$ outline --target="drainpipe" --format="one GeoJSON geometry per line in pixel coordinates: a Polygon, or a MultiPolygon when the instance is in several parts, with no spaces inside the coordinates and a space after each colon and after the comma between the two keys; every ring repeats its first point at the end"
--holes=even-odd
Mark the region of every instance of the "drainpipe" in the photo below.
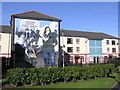
{"type": "Polygon", "coordinates": [[[86,56],[85,60],[85,63],[87,63],[87,46],[88,38],[85,42],[86,48],[86,53],[85,58],[86,56]]]}
{"type": "Polygon", "coordinates": [[[62,49],[63,59],[62,57],[63,61],[63,68],[64,66],[64,46],[65,48],[64,41],[64,30],[62,28],[62,45],[63,43],[62,49]]]}

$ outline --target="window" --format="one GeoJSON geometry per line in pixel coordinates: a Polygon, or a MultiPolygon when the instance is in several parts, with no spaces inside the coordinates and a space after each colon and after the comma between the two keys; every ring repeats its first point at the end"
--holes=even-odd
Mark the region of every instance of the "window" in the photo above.
{"type": "Polygon", "coordinates": [[[76,52],[80,52],[80,47],[76,47],[76,52]]]}
{"type": "Polygon", "coordinates": [[[112,40],[112,45],[115,45],[115,40],[112,40]]]}
{"type": "Polygon", "coordinates": [[[84,56],[80,56],[80,61],[83,62],[84,62],[84,56]]]}
{"type": "Polygon", "coordinates": [[[95,54],[98,55],[102,55],[102,48],[96,48],[95,51],[96,51],[95,54]]]}
{"type": "Polygon", "coordinates": [[[90,40],[89,42],[90,46],[97,46],[95,44],[95,40],[90,40]]]}
{"type": "Polygon", "coordinates": [[[109,56],[104,56],[104,59],[107,59],[108,57],[109,56]]]}
{"type": "Polygon", "coordinates": [[[71,38],[67,38],[67,44],[73,44],[73,39],[71,38]]]}
{"type": "Polygon", "coordinates": [[[102,44],[101,40],[96,40],[96,46],[102,46],[102,44]]]}
{"type": "Polygon", "coordinates": [[[115,53],[116,52],[116,48],[112,48],[112,52],[115,53]]]}
{"type": "Polygon", "coordinates": [[[95,55],[96,54],[95,49],[96,48],[90,48],[90,55],[95,55]]]}
{"type": "Polygon", "coordinates": [[[67,47],[67,52],[73,52],[73,47],[67,47]]]}
{"type": "Polygon", "coordinates": [[[80,44],[80,39],[77,38],[76,40],[76,44],[80,44]]]}
{"type": "Polygon", "coordinates": [[[109,40],[106,40],[106,44],[109,45],[109,40]]]}
{"type": "Polygon", "coordinates": [[[107,52],[110,52],[110,50],[111,49],[107,48],[107,52]]]}
{"type": "Polygon", "coordinates": [[[108,56],[104,56],[104,63],[107,63],[109,59],[109,57],[108,56]]]}

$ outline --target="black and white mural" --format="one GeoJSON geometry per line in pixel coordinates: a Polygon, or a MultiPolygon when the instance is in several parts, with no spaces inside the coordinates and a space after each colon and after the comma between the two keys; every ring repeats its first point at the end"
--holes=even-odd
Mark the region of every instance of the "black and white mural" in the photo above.
{"type": "Polygon", "coordinates": [[[54,67],[55,65],[55,61],[56,55],[58,52],[59,48],[58,41],[59,37],[58,30],[58,22],[52,21],[35,20],[25,19],[21,19],[15,18],[15,25],[14,29],[15,27],[14,34],[14,44],[16,44],[22,46],[20,47],[25,49],[25,56],[26,60],[33,64],[33,63],[35,60],[37,64],[39,60],[43,60],[44,64],[44,67],[54,67]]]}

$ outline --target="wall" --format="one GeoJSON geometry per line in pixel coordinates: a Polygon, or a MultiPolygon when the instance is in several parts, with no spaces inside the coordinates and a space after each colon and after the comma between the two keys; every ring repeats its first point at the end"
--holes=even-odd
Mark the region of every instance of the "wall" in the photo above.
{"type": "Polygon", "coordinates": [[[0,57],[7,57],[7,58],[11,57],[11,34],[7,33],[0,33],[1,35],[1,39],[0,44],[1,46],[0,57]]]}
{"type": "MultiPolygon", "coordinates": [[[[63,48],[66,53],[67,51],[67,47],[73,47],[73,52],[72,53],[68,53],[69,55],[73,57],[73,63],[75,63],[74,59],[75,61],[75,58],[76,54],[77,55],[84,58],[83,63],[82,61],[83,64],[88,63],[89,63],[88,58],[89,60],[89,40],[87,38],[79,37],[62,37],[61,35],[60,39],[60,43],[61,41],[60,46],[66,45],[65,46],[64,48],[63,48]],[[67,44],[67,38],[72,38],[73,40],[73,44],[67,44]],[[78,44],[76,44],[76,39],[80,39],[80,43],[78,44]],[[76,47],[80,47],[80,51],[78,52],[76,52],[76,47]]],[[[78,61],[80,64],[80,59],[78,61]]]]}
{"type": "Polygon", "coordinates": [[[102,52],[103,56],[109,56],[107,55],[112,54],[114,56],[118,56],[118,51],[119,53],[118,48],[118,43],[117,45],[118,41],[117,39],[103,39],[102,42],[102,52]],[[112,53],[112,48],[116,48],[116,53],[112,53]],[[112,40],[115,40],[116,44],[115,42],[115,45],[112,45],[112,40]],[[109,40],[109,45],[106,44],[106,40],[109,40]],[[107,49],[108,48],[110,48],[110,52],[108,54],[107,49]]]}

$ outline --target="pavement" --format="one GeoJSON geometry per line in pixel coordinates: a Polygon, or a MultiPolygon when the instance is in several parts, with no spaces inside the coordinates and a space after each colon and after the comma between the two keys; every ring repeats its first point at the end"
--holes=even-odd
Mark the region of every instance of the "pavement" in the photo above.
{"type": "Polygon", "coordinates": [[[109,90],[120,90],[120,82],[118,83],[113,87],[109,90]]]}

